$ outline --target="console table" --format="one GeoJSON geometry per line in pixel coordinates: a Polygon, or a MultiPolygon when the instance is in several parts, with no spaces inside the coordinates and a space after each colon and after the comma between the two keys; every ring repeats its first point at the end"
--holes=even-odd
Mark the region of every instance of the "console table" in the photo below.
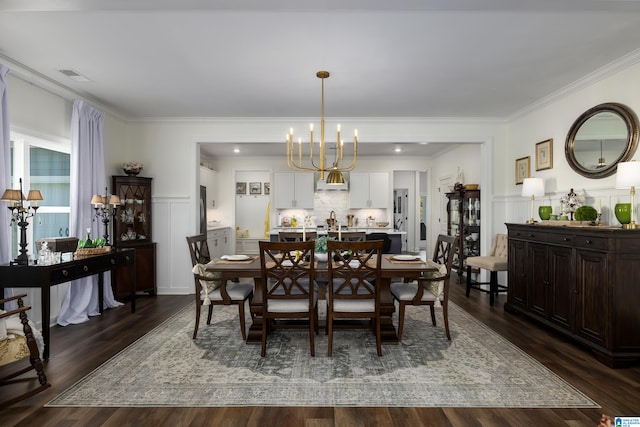
{"type": "Polygon", "coordinates": [[[566,336],[590,349],[600,361],[612,367],[625,366],[640,360],[640,230],[627,230],[611,227],[581,227],[546,225],[542,224],[507,224],[509,242],[508,263],[509,288],[505,310],[522,314],[566,336]]]}
{"type": "Polygon", "coordinates": [[[4,288],[40,288],[42,301],[42,331],[45,347],[42,355],[45,360],[49,358],[50,327],[50,287],[95,274],[99,275],[98,295],[100,313],[103,313],[104,285],[104,272],[114,270],[124,266],[128,266],[131,288],[131,312],[135,313],[135,297],[136,291],[135,268],[135,249],[118,249],[106,254],[49,265],[31,265],[27,266],[13,265],[0,265],[0,295],[4,295],[4,288]]]}

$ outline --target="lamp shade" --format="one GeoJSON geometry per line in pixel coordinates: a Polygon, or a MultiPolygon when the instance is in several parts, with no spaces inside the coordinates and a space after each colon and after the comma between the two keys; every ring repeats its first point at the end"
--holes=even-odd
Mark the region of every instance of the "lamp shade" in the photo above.
{"type": "Polygon", "coordinates": [[[523,182],[522,193],[522,197],[540,196],[544,196],[545,192],[544,187],[544,180],[541,178],[525,178],[523,182]]]}
{"type": "MultiPolygon", "coordinates": [[[[13,202],[21,200],[20,195],[21,197],[21,193],[20,190],[6,189],[8,190],[5,190],[0,200],[5,201],[13,202]]],[[[22,196],[22,200],[24,200],[24,196],[22,196]]]]}
{"type": "Polygon", "coordinates": [[[115,195],[111,195],[109,199],[109,204],[115,207],[116,206],[121,204],[121,201],[119,196],[115,195]]]}
{"type": "Polygon", "coordinates": [[[95,206],[102,205],[106,204],[105,203],[104,197],[100,195],[93,195],[90,203],[95,206]]]}
{"type": "Polygon", "coordinates": [[[632,161],[630,162],[624,162],[618,163],[617,167],[616,180],[616,189],[629,189],[632,187],[640,187],[640,162],[632,161]]]}
{"type": "Polygon", "coordinates": [[[30,201],[40,201],[44,200],[40,190],[30,190],[28,193],[27,200],[30,201]]]}

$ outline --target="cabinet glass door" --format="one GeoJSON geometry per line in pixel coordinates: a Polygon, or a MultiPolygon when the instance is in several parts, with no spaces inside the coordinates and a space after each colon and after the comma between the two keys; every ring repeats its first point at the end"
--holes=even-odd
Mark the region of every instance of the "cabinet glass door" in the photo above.
{"type": "Polygon", "coordinates": [[[469,256],[480,256],[480,199],[477,197],[464,198],[463,213],[463,224],[464,230],[463,235],[465,240],[464,253],[465,258],[469,256]]]}

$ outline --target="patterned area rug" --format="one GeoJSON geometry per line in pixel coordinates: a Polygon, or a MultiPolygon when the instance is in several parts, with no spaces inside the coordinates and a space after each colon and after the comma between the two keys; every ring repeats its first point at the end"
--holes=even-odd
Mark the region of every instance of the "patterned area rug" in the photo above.
{"type": "Polygon", "coordinates": [[[436,407],[584,408],[600,407],[589,398],[452,303],[449,311],[452,341],[447,340],[442,327],[441,309],[437,309],[438,326],[432,327],[427,308],[408,307],[403,342],[399,345],[383,345],[383,357],[376,356],[374,335],[366,330],[335,330],[333,357],[326,357],[327,339],[323,332],[316,336],[316,358],[310,357],[308,334],[305,330],[277,330],[269,337],[266,358],[260,358],[260,345],[247,345],[241,340],[236,307],[215,307],[213,325],[207,326],[203,315],[197,341],[191,340],[194,308],[188,307],[140,339],[51,401],[45,406],[82,406],[105,407],[156,406],[194,407],[235,406],[330,406],[436,407]]]}

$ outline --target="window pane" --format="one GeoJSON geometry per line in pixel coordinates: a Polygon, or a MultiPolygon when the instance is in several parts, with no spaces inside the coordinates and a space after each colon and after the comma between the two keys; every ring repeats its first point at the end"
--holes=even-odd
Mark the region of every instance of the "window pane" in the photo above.
{"type": "Polygon", "coordinates": [[[37,147],[30,147],[30,176],[31,182],[30,189],[37,189],[41,191],[44,199],[40,205],[43,206],[61,206],[68,207],[70,204],[70,156],[69,154],[37,147]]]}

